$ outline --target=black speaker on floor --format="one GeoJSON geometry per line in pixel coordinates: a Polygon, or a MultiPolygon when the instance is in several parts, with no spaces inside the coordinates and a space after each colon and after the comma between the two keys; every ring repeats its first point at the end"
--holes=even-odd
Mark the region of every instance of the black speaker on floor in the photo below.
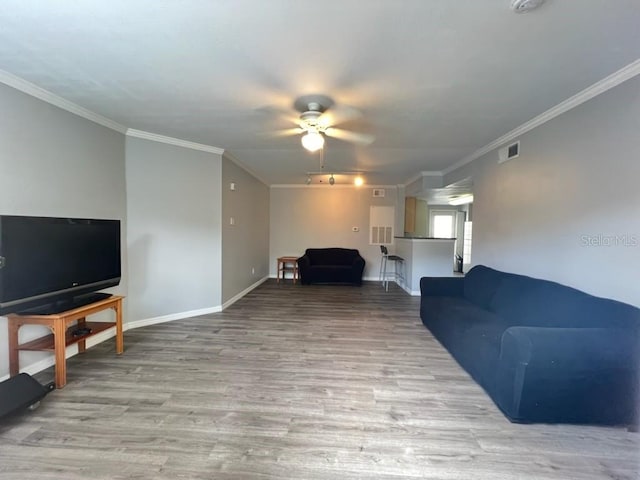
{"type": "Polygon", "coordinates": [[[29,408],[33,409],[37,407],[42,399],[50,392],[55,389],[55,382],[43,385],[26,373],[22,373],[0,383],[0,418],[16,413],[24,409],[29,408]]]}

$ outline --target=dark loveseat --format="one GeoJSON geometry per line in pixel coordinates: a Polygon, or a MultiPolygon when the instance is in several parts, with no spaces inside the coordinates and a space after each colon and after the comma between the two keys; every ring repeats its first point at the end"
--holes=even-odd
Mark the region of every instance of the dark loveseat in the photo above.
{"type": "Polygon", "coordinates": [[[552,282],[498,271],[484,266],[476,266],[464,277],[443,278],[427,277],[421,279],[421,317],[424,324],[467,372],[481,385],[507,417],[514,422],[637,424],[638,376],[638,328],[640,324],[640,310],[627,304],[592,296],[578,290],[552,282]]]}
{"type": "Polygon", "coordinates": [[[349,283],[357,285],[361,285],[365,262],[356,249],[332,248],[311,248],[306,250],[304,255],[297,260],[300,276],[301,284],[324,283],[349,283]]]}

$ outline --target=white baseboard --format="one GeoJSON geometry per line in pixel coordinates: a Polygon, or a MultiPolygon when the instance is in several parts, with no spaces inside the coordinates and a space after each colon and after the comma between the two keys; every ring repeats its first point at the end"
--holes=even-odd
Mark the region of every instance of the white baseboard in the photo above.
{"type": "Polygon", "coordinates": [[[420,296],[421,294],[420,290],[410,290],[407,286],[403,285],[400,285],[401,288],[410,295],[413,296],[420,296]]]}
{"type": "Polygon", "coordinates": [[[239,300],[246,295],[251,291],[269,279],[270,277],[266,276],[256,282],[224,303],[223,302],[222,309],[223,310],[227,308],[239,300]]]}
{"type": "Polygon", "coordinates": [[[124,330],[134,329],[157,324],[194,317],[197,316],[221,312],[223,308],[220,306],[214,306],[200,309],[182,312],[144,319],[131,322],[127,322],[122,325],[124,330]]]}
{"type": "MultiPolygon", "coordinates": [[[[226,302],[221,306],[217,306],[171,314],[128,322],[123,323],[123,331],[139,328],[152,325],[204,315],[212,313],[217,313],[227,308],[251,291],[266,281],[269,277],[264,277],[226,302]]],[[[52,354],[43,359],[21,368],[19,372],[31,375],[36,374],[54,365],[56,357],[52,354]]],[[[87,338],[85,347],[89,348],[116,336],[114,327],[87,338]]],[[[77,345],[73,345],[66,348],[65,357],[69,358],[77,355],[78,351],[77,345]]],[[[6,375],[0,377],[0,382],[9,379],[11,375],[6,375]]]]}
{"type": "MultiPolygon", "coordinates": [[[[401,284],[394,280],[389,280],[390,283],[394,283],[408,294],[412,296],[420,296],[422,292],[418,291],[410,290],[408,286],[404,284],[401,284]]],[[[381,281],[378,279],[376,279],[376,281],[381,281]]]]}
{"type": "MultiPolygon", "coordinates": [[[[412,296],[420,296],[422,292],[418,291],[414,291],[410,290],[407,286],[399,284],[393,280],[390,280],[390,282],[394,282],[407,293],[412,296]]],[[[381,282],[379,276],[364,276],[362,281],[377,282],[381,282]]],[[[276,274],[270,274],[267,278],[263,279],[260,283],[267,280],[269,278],[276,278],[276,274]]]]}

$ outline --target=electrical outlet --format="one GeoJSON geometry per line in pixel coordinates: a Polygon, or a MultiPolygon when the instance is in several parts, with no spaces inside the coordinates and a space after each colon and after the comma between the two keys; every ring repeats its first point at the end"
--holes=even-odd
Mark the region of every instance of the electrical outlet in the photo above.
{"type": "Polygon", "coordinates": [[[253,266],[251,270],[252,275],[255,275],[255,269],[253,266]]]}
{"type": "Polygon", "coordinates": [[[230,217],[230,222],[229,222],[231,226],[235,225],[235,221],[234,217],[230,217]]]}

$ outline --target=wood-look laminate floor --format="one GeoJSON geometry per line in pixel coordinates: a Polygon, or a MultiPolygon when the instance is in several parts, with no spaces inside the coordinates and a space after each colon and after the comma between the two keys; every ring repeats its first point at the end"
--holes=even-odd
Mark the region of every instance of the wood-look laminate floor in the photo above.
{"type": "MultiPolygon", "coordinates": [[[[514,479],[530,480],[603,479],[635,479],[639,477],[640,435],[619,428],[555,425],[519,425],[509,423],[488,398],[419,322],[419,302],[396,287],[385,293],[378,283],[367,284],[361,288],[338,286],[302,286],[268,281],[222,313],[126,331],[124,355],[117,357],[112,339],[68,360],[68,387],[51,393],[38,409],[0,424],[0,476],[1,480],[60,479],[204,479],[237,480],[294,479],[341,480],[364,479],[514,479]]],[[[51,370],[39,376],[41,382],[52,378],[51,370]]]]}

